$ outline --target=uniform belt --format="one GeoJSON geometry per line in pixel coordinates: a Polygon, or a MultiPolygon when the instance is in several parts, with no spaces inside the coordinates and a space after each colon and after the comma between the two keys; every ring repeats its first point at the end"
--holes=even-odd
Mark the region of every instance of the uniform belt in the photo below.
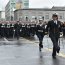
{"type": "Polygon", "coordinates": [[[26,26],[21,26],[24,27],[26,26]]]}
{"type": "Polygon", "coordinates": [[[43,30],[38,30],[38,32],[43,32],[43,30]]]}
{"type": "Polygon", "coordinates": [[[26,27],[29,28],[31,27],[26,27]]]}
{"type": "Polygon", "coordinates": [[[33,27],[35,26],[30,26],[33,27]]]}

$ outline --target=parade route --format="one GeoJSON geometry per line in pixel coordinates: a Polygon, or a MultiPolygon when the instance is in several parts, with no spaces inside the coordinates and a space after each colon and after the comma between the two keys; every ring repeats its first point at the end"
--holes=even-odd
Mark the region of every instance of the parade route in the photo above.
{"type": "MultiPolygon", "coordinates": [[[[62,49],[61,50],[59,54],[58,54],[56,59],[53,59],[52,56],[52,48],[48,47],[50,48],[46,47],[46,45],[44,45],[44,49],[43,47],[42,52],[39,52],[39,50],[37,42],[35,44],[34,42],[36,41],[32,41],[22,38],[19,39],[19,40],[21,43],[21,45],[17,45],[17,43],[15,41],[17,39],[13,39],[15,40],[13,41],[12,42],[7,40],[5,39],[4,41],[7,43],[6,41],[8,41],[8,43],[10,42],[10,44],[13,42],[15,42],[14,43],[13,45],[2,45],[0,47],[0,65],[65,65],[65,54],[64,49],[62,49]],[[63,52],[61,51],[63,50],[63,52]]],[[[45,40],[44,42],[46,42],[45,40]]]]}

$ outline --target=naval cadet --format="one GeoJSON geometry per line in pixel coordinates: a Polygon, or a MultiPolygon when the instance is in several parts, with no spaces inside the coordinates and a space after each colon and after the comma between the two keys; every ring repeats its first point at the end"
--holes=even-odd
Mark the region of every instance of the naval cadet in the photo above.
{"type": "Polygon", "coordinates": [[[18,20],[14,26],[17,39],[18,40],[19,40],[20,32],[20,22],[18,20]]]}
{"type": "Polygon", "coordinates": [[[41,42],[43,42],[43,38],[45,33],[44,25],[42,20],[39,20],[39,22],[36,27],[36,34],[39,39],[39,51],[40,49],[40,52],[43,47],[43,43],[41,42]]]}

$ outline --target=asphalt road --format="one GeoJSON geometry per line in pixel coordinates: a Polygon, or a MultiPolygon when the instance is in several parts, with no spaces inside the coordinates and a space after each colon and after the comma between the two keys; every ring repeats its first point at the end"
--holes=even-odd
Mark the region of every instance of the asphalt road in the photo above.
{"type": "Polygon", "coordinates": [[[47,38],[45,37],[43,41],[44,49],[43,47],[42,52],[39,52],[38,41],[38,40],[35,36],[35,40],[28,39],[22,38],[21,37],[18,41],[15,39],[7,39],[5,38],[1,39],[0,44],[0,65],[65,65],[65,49],[64,45],[65,47],[64,43],[64,39],[63,38],[63,42],[62,44],[62,39],[60,39],[61,43],[61,50],[59,54],[57,54],[57,58],[55,59],[52,58],[52,43],[50,39],[51,38],[47,38]]]}

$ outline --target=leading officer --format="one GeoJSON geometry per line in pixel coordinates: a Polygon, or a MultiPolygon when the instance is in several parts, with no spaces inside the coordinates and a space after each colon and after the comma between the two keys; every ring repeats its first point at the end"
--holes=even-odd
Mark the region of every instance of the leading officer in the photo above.
{"type": "Polygon", "coordinates": [[[52,57],[55,58],[56,58],[56,53],[59,53],[60,49],[60,47],[58,43],[58,42],[60,35],[61,23],[58,19],[58,14],[56,13],[55,12],[52,16],[52,20],[48,22],[47,26],[46,30],[47,29],[48,32],[49,30],[49,36],[51,39],[53,43],[53,50],[52,57]]]}

